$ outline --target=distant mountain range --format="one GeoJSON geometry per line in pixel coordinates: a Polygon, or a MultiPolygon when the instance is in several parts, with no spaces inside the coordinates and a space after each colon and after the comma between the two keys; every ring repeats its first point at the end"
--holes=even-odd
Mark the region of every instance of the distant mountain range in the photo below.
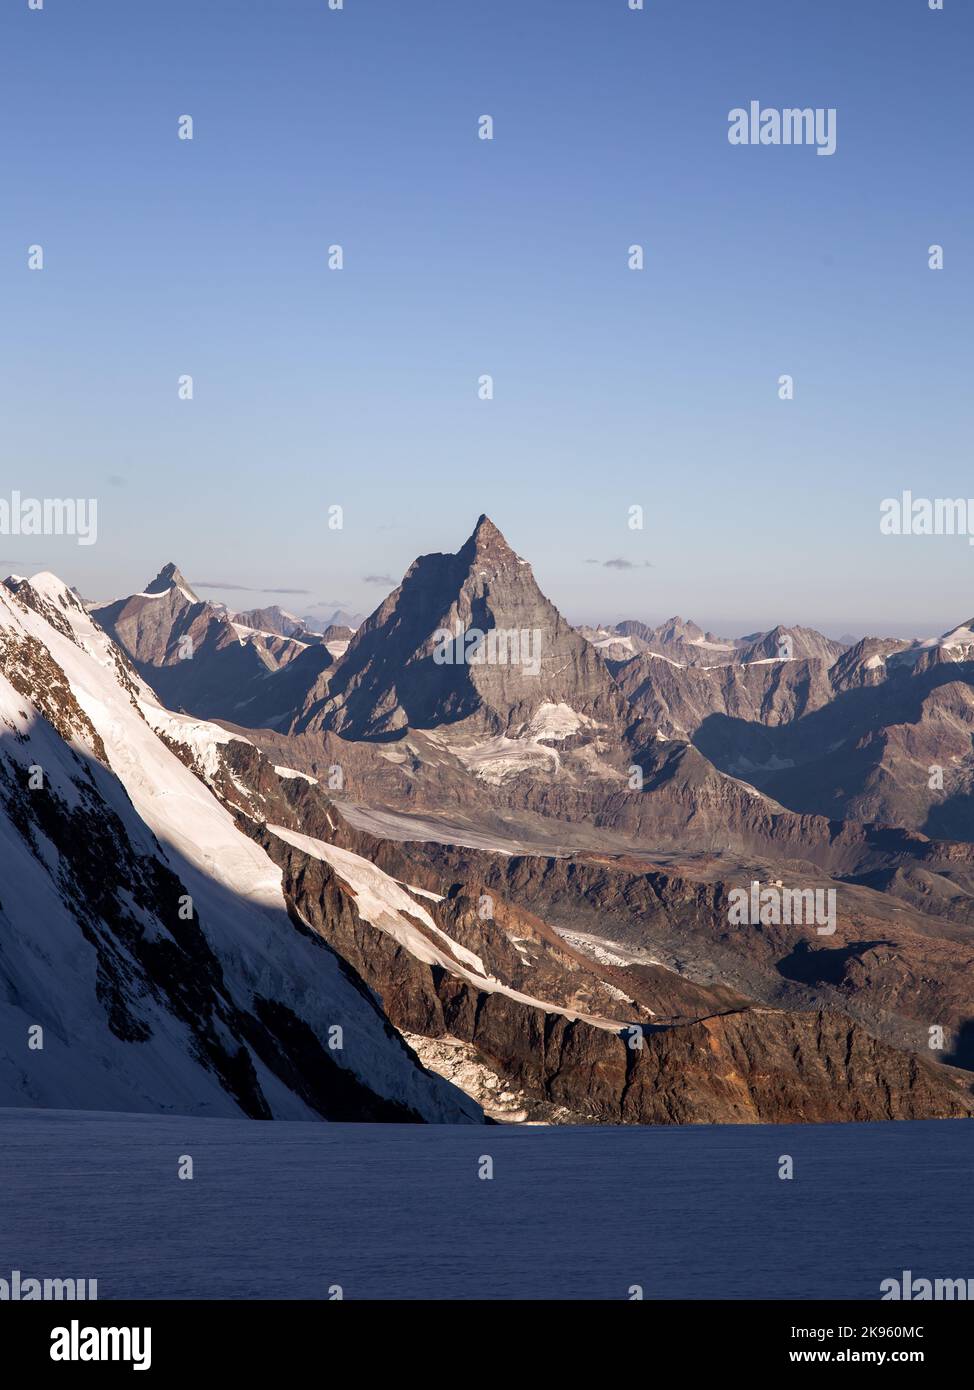
{"type": "Polygon", "coordinates": [[[705,633],[691,621],[673,617],[654,629],[634,619],[621,622],[610,629],[584,627],[580,629],[608,661],[624,661],[632,656],[647,652],[664,657],[681,666],[715,666],[790,659],[796,656],[835,660],[844,649],[843,644],[829,639],[813,629],[777,627],[769,631],[731,639],[721,638],[710,632],[705,633]]]}
{"type": "Polygon", "coordinates": [[[961,623],[934,640],[865,638],[849,649],[807,627],[781,627],[736,638],[720,638],[677,616],[654,628],[633,619],[608,629],[572,629],[538,589],[528,562],[516,555],[486,516],[458,553],[417,559],[400,585],[357,630],[332,626],[322,633],[277,607],[233,613],[198,598],[172,563],[139,593],[92,610],[97,621],[119,642],[143,677],[173,709],[291,734],[334,732],[351,741],[401,741],[407,733],[432,735],[483,782],[508,784],[521,773],[558,767],[581,776],[584,763],[618,777],[645,738],[690,743],[714,766],[797,812],[896,825],[954,838],[974,839],[974,759],[969,742],[970,663],[974,661],[972,622],[961,623]],[[437,633],[473,630],[539,637],[539,671],[533,674],[529,660],[436,663],[437,633]],[[942,753],[944,786],[930,771],[942,753]]]}
{"type": "Polygon", "coordinates": [[[275,607],[236,612],[200,599],[171,562],[141,591],[88,611],[53,575],[7,581],[0,591],[0,850],[11,893],[0,892],[0,981],[15,1007],[5,1030],[0,1101],[41,1104],[372,1118],[645,1122],[843,1120],[974,1114],[974,623],[921,642],[869,637],[848,647],[801,626],[723,639],[683,619],[580,630],[568,624],[485,515],[456,552],[421,556],[369,618],[320,626],[275,607]],[[737,925],[729,906],[750,888],[836,897],[834,930],[773,919],[737,925]],[[43,1023],[58,1067],[25,1051],[31,1023],[43,1023]],[[43,961],[32,955],[31,923],[50,922],[43,961]],[[61,1055],[79,1032],[91,1040],[85,1057],[61,1055]]]}
{"type": "Polygon", "coordinates": [[[609,664],[633,711],[652,722],[665,736],[689,740],[720,769],[745,780],[795,811],[902,826],[941,837],[974,839],[974,779],[972,685],[974,670],[974,619],[950,629],[938,638],[912,642],[869,637],[846,649],[804,628],[783,629],[740,641],[727,661],[681,661],[682,643],[654,641],[637,654],[609,664]],[[769,656],[768,652],[786,650],[789,656],[769,656]]]}

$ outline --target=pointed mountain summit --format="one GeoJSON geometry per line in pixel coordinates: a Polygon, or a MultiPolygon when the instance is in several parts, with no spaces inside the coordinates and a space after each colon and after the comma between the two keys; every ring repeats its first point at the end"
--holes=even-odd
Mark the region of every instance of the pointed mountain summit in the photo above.
{"type": "Polygon", "coordinates": [[[471,535],[459,552],[459,557],[465,560],[479,560],[485,563],[492,562],[503,563],[520,560],[508,543],[499,529],[486,514],[481,514],[471,535]]]}
{"type": "Polygon", "coordinates": [[[307,615],[303,618],[304,623],[313,631],[322,633],[330,627],[346,627],[354,631],[364,620],[365,615],[351,612],[341,608],[335,608],[330,617],[324,618],[307,615]]]}
{"type": "Polygon", "coordinates": [[[93,616],[130,657],[139,672],[167,705],[206,718],[221,717],[244,723],[252,717],[261,723],[280,717],[292,718],[293,704],[333,659],[322,644],[310,653],[305,643],[287,636],[255,630],[234,622],[224,607],[198,598],[174,563],[169,562],[143,591],[92,610],[93,616]],[[303,680],[271,689],[267,678],[303,656],[303,680]]]}
{"type": "Polygon", "coordinates": [[[157,576],[148,584],[143,592],[151,595],[164,593],[173,588],[180,590],[190,602],[197,603],[201,601],[192,589],[178,568],[173,562],[169,562],[162,568],[157,576]]]}
{"type": "Polygon", "coordinates": [[[625,703],[598,655],[539,590],[527,561],[516,555],[497,526],[484,514],[458,553],[423,555],[411,565],[400,585],[359,628],[325,692],[314,692],[296,726],[299,730],[332,729],[347,738],[384,739],[396,737],[408,728],[427,729],[469,721],[472,733],[563,740],[597,727],[618,729],[625,723],[625,703]]]}

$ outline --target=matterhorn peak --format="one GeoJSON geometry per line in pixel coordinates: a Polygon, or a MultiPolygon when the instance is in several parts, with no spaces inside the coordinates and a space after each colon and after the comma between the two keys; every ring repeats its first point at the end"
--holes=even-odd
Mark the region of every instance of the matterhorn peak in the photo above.
{"type": "Polygon", "coordinates": [[[491,542],[497,539],[503,541],[503,537],[499,529],[486,514],[481,514],[478,519],[473,534],[473,538],[482,544],[491,542]]]}
{"type": "Polygon", "coordinates": [[[517,560],[518,558],[499,529],[486,514],[481,514],[471,535],[458,554],[466,561],[483,563],[489,560],[517,560]]]}
{"type": "Polygon", "coordinates": [[[552,720],[574,720],[573,729],[600,727],[618,732],[625,720],[625,704],[600,658],[540,591],[528,563],[513,551],[496,525],[484,514],[458,554],[436,553],[415,560],[402,583],[359,629],[329,682],[326,701],[313,699],[295,727],[299,733],[327,729],[345,737],[386,740],[401,736],[408,728],[429,730],[470,721],[463,737],[514,735],[522,729],[552,729],[552,720]]]}

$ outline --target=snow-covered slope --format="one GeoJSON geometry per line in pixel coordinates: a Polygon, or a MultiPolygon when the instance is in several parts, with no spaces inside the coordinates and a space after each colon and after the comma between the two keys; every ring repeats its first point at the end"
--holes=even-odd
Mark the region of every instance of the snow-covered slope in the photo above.
{"type": "Polygon", "coordinates": [[[362,984],[327,945],[288,914],[279,867],[235,825],[232,815],[157,734],[180,717],[202,760],[219,734],[210,726],[165,712],[73,593],[52,575],[42,574],[12,590],[0,586],[0,1103],[296,1118],[479,1120],[480,1112],[461,1092],[421,1069],[362,984]]]}
{"type": "Polygon", "coordinates": [[[362,856],[280,825],[268,825],[268,831],[300,851],[328,864],[353,893],[357,912],[364,920],[391,936],[415,958],[466,981],[485,993],[500,993],[520,1004],[574,1020],[580,1018],[594,1026],[616,1033],[626,1026],[625,1021],[615,1021],[557,1005],[509,987],[490,974],[478,955],[447,935],[434,921],[429,912],[409,894],[420,895],[437,900],[440,896],[404,886],[362,856]]]}

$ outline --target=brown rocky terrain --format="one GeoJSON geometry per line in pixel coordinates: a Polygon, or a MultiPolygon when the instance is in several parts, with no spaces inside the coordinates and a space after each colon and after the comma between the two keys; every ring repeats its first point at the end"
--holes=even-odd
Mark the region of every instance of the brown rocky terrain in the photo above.
{"type": "MultiPolygon", "coordinates": [[[[905,1049],[924,1047],[926,1032],[896,1010],[902,1002],[944,1016],[948,1001],[932,986],[921,1002],[909,990],[909,968],[899,967],[899,994],[882,972],[897,943],[877,941],[868,906],[879,894],[853,887],[862,902],[823,960],[807,962],[820,951],[785,929],[754,933],[744,956],[731,928],[713,929],[726,915],[727,885],[718,878],[590,855],[552,858],[500,855],[414,841],[381,840],[342,821],[341,808],[304,777],[279,780],[250,743],[228,748],[238,812],[282,869],[297,912],[375,988],[391,1021],[411,1038],[427,1040],[419,1052],[450,1077],[463,1076],[479,1099],[504,1096],[496,1116],[584,1122],[714,1122],[845,1119],[971,1113],[968,1078],[905,1049]],[[323,836],[420,894],[443,938],[477,954],[487,974],[481,984],[462,969],[462,955],[434,965],[356,908],[358,891],[340,870],[284,839],[270,822],[293,826],[306,836],[323,836]],[[851,997],[874,1026],[854,1021],[846,1008],[851,997]],[[852,978],[866,964],[878,982],[852,978]],[[821,985],[828,985],[830,1003],[822,1009],[821,985]],[[240,786],[254,788],[244,806],[240,786]]],[[[936,954],[952,944],[930,928],[927,960],[912,965],[950,974],[936,954]]],[[[956,1000],[953,1018],[961,1018],[970,1001],[956,1000]]]]}
{"type": "MultiPolygon", "coordinates": [[[[571,1119],[615,1123],[712,1123],[909,1118],[974,1114],[968,1081],[877,1039],[841,1013],[744,1008],[691,1018],[688,1011],[706,1006],[708,990],[661,985],[668,972],[660,967],[623,991],[684,1015],[658,1024],[597,988],[583,965],[566,975],[549,961],[518,960],[501,938],[544,942],[542,931],[528,937],[523,915],[497,900],[496,919],[484,925],[462,889],[442,915],[454,940],[477,948],[495,977],[512,980],[521,991],[539,990],[549,1007],[486,990],[417,960],[385,934],[364,922],[327,869],[270,837],[263,843],[283,867],[301,913],[378,992],[390,1020],[400,1029],[434,1039],[451,1038],[471,1045],[477,1057],[523,1096],[560,1107],[571,1119]],[[598,1027],[573,1012],[602,1008],[619,1027],[598,1027]]],[[[611,978],[625,983],[625,970],[615,966],[611,978]]]]}
{"type": "Polygon", "coordinates": [[[944,838],[974,840],[974,643],[966,640],[967,625],[927,646],[869,637],[830,661],[826,656],[744,665],[735,662],[682,668],[647,652],[610,666],[633,711],[670,738],[688,740],[720,770],[746,781],[790,810],[846,820],[900,826],[944,838]]]}
{"type": "Polygon", "coordinates": [[[654,630],[632,621],[603,636],[574,631],[538,589],[528,566],[485,516],[459,552],[420,557],[398,587],[325,664],[312,646],[265,678],[238,718],[224,711],[221,722],[233,737],[201,763],[196,749],[174,746],[281,868],[296,918],[323,937],[381,997],[387,1014],[444,1075],[463,1073],[477,1093],[522,1118],[758,1117],[853,1118],[965,1111],[970,1080],[949,1065],[974,1063],[974,847],[966,816],[971,723],[967,628],[928,644],[866,638],[848,648],[806,628],[782,628],[726,641],[677,618],[654,630]],[[794,926],[730,925],[730,894],[754,882],[837,895],[835,934],[794,926]],[[442,633],[538,633],[537,661],[469,658],[462,634],[448,662],[442,633]],[[947,791],[926,796],[921,774],[940,757],[947,791]],[[668,1070],[674,1057],[693,1070],[680,1094],[668,1070]],[[643,1067],[653,1068],[658,1104],[643,1085],[643,1067]],[[834,1077],[831,1111],[816,1076],[834,1077]],[[941,839],[922,833],[937,812],[941,839]],[[613,662],[617,642],[637,653],[613,662]]]}
{"type": "MultiPolygon", "coordinates": [[[[142,592],[93,609],[93,616],[126,653],[136,669],[169,707],[207,717],[221,715],[242,723],[264,723],[290,710],[290,703],[334,659],[316,636],[312,646],[292,634],[270,630],[257,630],[233,619],[224,608],[199,599],[175,565],[169,563],[142,592]],[[280,687],[275,687],[269,677],[284,674],[280,687]],[[297,678],[288,668],[296,666],[297,678]]],[[[271,610],[262,610],[249,616],[274,622],[271,610]]]]}

